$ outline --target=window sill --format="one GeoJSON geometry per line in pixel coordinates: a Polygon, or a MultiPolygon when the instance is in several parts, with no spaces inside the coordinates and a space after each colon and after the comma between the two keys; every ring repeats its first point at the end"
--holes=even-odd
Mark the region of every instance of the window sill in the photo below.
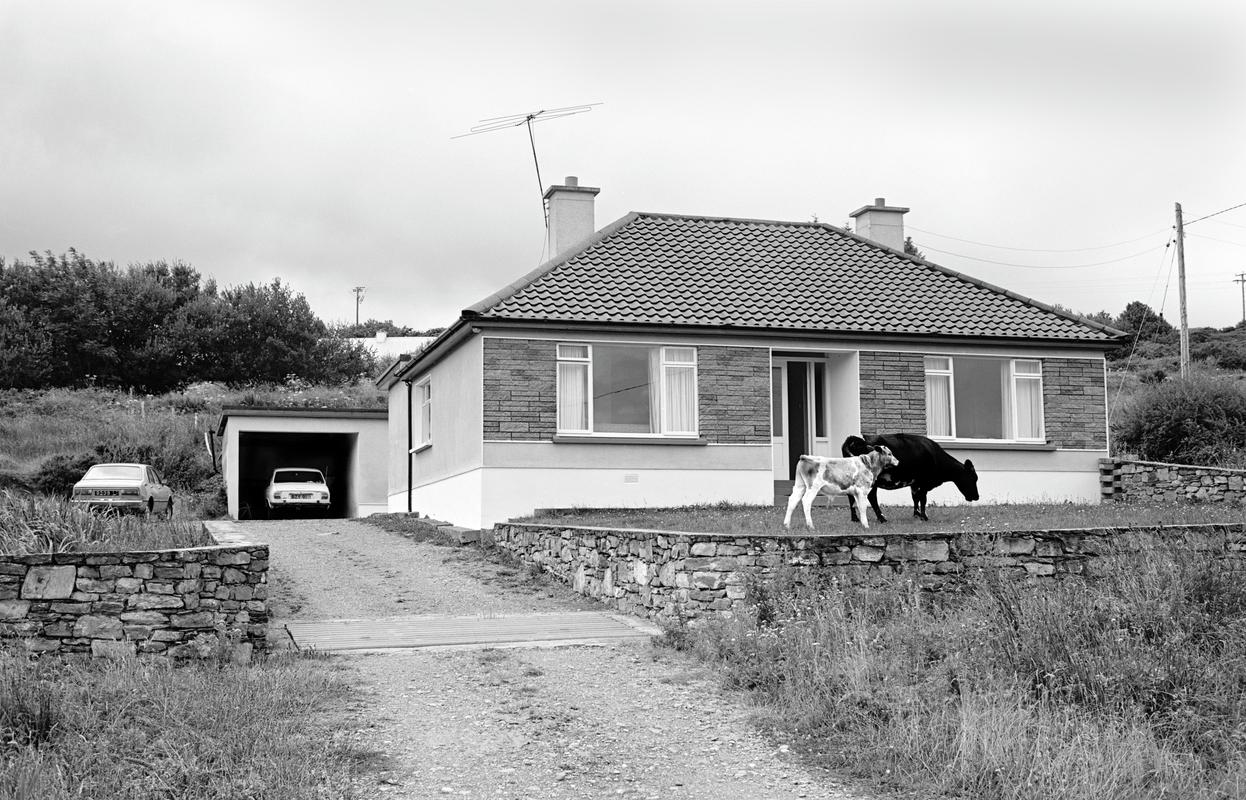
{"type": "Polygon", "coordinates": [[[418,446],[410,450],[409,453],[413,455],[418,454],[430,449],[432,447],[432,443],[430,442],[418,446]]]}
{"type": "Polygon", "coordinates": [[[688,437],[683,438],[656,436],[647,436],[629,437],[556,434],[551,441],[558,444],[627,444],[693,446],[704,446],[708,444],[707,439],[688,437]]]}
{"type": "Polygon", "coordinates": [[[932,439],[945,449],[954,450],[1001,450],[1024,451],[1055,451],[1058,447],[1052,442],[1019,442],[941,439],[932,439]]]}

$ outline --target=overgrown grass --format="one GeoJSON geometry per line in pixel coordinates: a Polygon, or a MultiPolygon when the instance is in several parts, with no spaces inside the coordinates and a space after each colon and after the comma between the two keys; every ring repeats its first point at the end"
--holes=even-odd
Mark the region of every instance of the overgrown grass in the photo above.
{"type": "Polygon", "coordinates": [[[178,666],[138,659],[72,664],[0,653],[0,800],[67,800],[71,798],[176,798],[180,800],[235,800],[240,797],[291,800],[352,797],[351,778],[377,756],[356,748],[336,721],[353,688],[333,674],[322,658],[282,655],[248,667],[197,663],[178,666]]]}
{"type": "MultiPolygon", "coordinates": [[[[1241,522],[1246,516],[1240,506],[1219,504],[1122,504],[1082,505],[1063,503],[1055,504],[978,504],[927,508],[929,523],[913,518],[910,506],[882,506],[889,522],[880,525],[870,512],[870,531],[894,533],[1006,531],[1130,526],[1139,524],[1160,525],[1241,522]]],[[[806,532],[802,509],[795,510],[790,531],[782,526],[785,507],[720,504],[668,509],[577,509],[545,513],[523,521],[593,526],[725,534],[745,536],[802,535],[806,532]]],[[[816,531],[823,534],[862,534],[861,524],[850,521],[846,500],[841,497],[828,502],[828,498],[820,497],[811,511],[816,531]]]]}
{"type": "Polygon", "coordinates": [[[751,585],[747,610],[730,619],[712,619],[671,638],[718,666],[728,686],[745,691],[763,710],[761,716],[813,760],[930,796],[948,792],[988,800],[1147,798],[1239,798],[1246,792],[1246,569],[1241,561],[1155,550],[1120,560],[1098,581],[1005,582],[981,579],[954,596],[921,594],[900,575],[893,585],[869,588],[802,583],[798,573],[786,573],[772,583],[751,585]]]}
{"type": "Polygon", "coordinates": [[[211,543],[198,523],[143,518],[139,516],[103,515],[86,511],[60,499],[0,490],[0,553],[11,554],[110,551],[139,551],[203,546],[211,543]]]}

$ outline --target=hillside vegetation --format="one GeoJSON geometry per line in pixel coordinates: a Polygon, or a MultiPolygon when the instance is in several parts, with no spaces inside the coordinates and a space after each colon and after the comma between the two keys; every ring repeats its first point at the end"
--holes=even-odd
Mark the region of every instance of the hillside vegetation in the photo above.
{"type": "Polygon", "coordinates": [[[223,405],[274,405],[315,408],[384,408],[385,398],[369,380],[355,385],[315,386],[292,380],[284,385],[231,389],[219,384],[197,384],[184,391],[145,397],[108,389],[0,390],[0,487],[66,497],[71,487],[91,464],[108,461],[150,463],[180,495],[189,500],[197,499],[204,506],[191,509],[212,514],[221,511],[216,502],[222,483],[204,437],[215,432],[223,405]]]}

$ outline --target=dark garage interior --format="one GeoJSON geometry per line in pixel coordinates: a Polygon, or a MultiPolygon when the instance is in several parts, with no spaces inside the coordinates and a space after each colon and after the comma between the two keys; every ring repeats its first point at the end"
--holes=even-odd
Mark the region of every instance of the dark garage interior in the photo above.
{"type": "Polygon", "coordinates": [[[356,435],[341,433],[279,433],[239,432],[239,519],[266,519],[264,491],[275,468],[306,467],[318,469],[324,474],[330,490],[331,504],[327,517],[347,518],[354,494],[350,479],[356,435]]]}

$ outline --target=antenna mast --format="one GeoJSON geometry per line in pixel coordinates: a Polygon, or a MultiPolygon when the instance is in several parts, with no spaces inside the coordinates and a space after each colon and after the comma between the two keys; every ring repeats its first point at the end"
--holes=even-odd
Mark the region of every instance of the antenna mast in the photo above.
{"type": "MultiPolygon", "coordinates": [[[[532,126],[533,122],[540,122],[587,112],[603,103],[592,103],[581,105],[536,111],[481,120],[466,133],[451,137],[456,139],[523,125],[526,126],[530,142],[538,184],[538,193],[543,199],[544,187],[540,172],[539,163],[532,126]]],[[[542,198],[542,206],[546,229],[549,225],[548,213],[542,198]]]]}

